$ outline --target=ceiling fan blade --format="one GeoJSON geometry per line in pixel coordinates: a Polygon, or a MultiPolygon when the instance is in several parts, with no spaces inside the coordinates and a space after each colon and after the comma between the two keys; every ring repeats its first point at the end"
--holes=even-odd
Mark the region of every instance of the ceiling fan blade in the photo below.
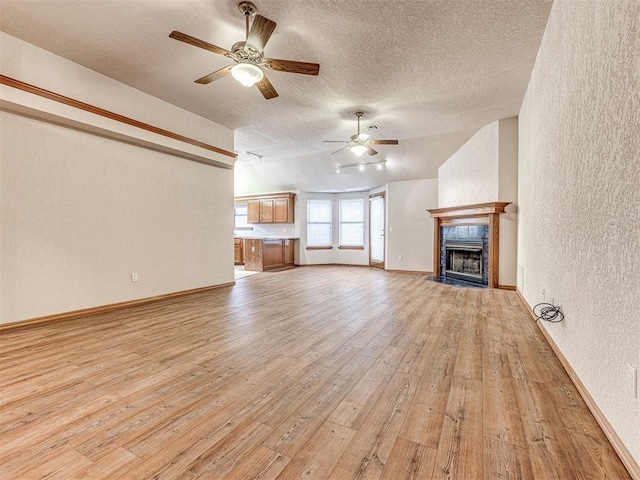
{"type": "Polygon", "coordinates": [[[276,27],[276,23],[260,15],[256,15],[246,41],[246,44],[252,47],[258,51],[262,52],[271,35],[276,27]]]}
{"type": "Polygon", "coordinates": [[[169,37],[183,42],[192,45],[209,51],[214,53],[226,56],[234,56],[231,52],[227,50],[196,38],[183,33],[176,31],[172,31],[169,37]]]}
{"type": "Polygon", "coordinates": [[[222,68],[199,79],[195,80],[195,83],[202,84],[208,84],[216,80],[225,76],[231,72],[233,65],[231,65],[222,68]]]}
{"type": "Polygon", "coordinates": [[[268,79],[265,74],[260,82],[259,81],[256,85],[266,100],[273,98],[278,97],[278,93],[268,79]]]}
{"type": "Polygon", "coordinates": [[[370,144],[383,145],[398,145],[398,140],[370,140],[369,142],[370,144]]]}
{"type": "Polygon", "coordinates": [[[368,155],[372,156],[377,154],[378,152],[375,150],[369,145],[367,145],[367,151],[368,155]]]}
{"type": "Polygon", "coordinates": [[[288,60],[274,59],[267,58],[263,60],[263,66],[272,70],[290,73],[293,73],[309,75],[318,75],[320,66],[319,64],[313,63],[301,62],[288,60]]]}
{"type": "Polygon", "coordinates": [[[350,147],[349,143],[348,145],[345,146],[331,153],[333,155],[342,151],[350,147]]]}

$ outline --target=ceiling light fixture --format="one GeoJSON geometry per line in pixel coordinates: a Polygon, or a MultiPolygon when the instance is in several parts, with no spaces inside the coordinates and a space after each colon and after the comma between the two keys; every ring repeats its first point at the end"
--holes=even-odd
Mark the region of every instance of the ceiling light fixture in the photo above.
{"type": "Polygon", "coordinates": [[[232,67],[231,72],[232,76],[245,87],[251,87],[262,80],[264,74],[258,66],[251,63],[238,63],[232,67]]]}
{"type": "Polygon", "coordinates": [[[381,170],[387,162],[386,160],[382,160],[382,161],[366,163],[366,162],[357,163],[344,165],[337,165],[336,173],[341,173],[342,170],[354,167],[357,167],[359,171],[363,171],[369,166],[376,166],[377,170],[381,170]]]}
{"type": "Polygon", "coordinates": [[[360,144],[358,144],[351,147],[350,148],[350,149],[354,154],[358,156],[362,156],[368,149],[366,145],[360,144]]]}

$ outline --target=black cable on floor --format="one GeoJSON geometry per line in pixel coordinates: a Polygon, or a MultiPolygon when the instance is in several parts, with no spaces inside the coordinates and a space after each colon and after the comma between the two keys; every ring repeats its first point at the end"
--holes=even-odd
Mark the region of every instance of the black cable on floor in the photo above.
{"type": "Polygon", "coordinates": [[[539,320],[543,320],[548,322],[555,323],[561,322],[564,318],[561,308],[548,303],[540,303],[533,307],[533,312],[536,317],[536,322],[539,320]]]}

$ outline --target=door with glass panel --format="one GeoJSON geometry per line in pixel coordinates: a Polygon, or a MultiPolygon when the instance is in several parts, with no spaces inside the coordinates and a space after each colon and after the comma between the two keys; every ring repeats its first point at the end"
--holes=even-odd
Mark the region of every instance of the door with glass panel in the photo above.
{"type": "Polygon", "coordinates": [[[385,243],[384,239],[385,227],[385,201],[384,194],[377,194],[370,197],[370,205],[369,234],[370,240],[369,257],[370,266],[378,268],[384,268],[385,254],[385,243]]]}

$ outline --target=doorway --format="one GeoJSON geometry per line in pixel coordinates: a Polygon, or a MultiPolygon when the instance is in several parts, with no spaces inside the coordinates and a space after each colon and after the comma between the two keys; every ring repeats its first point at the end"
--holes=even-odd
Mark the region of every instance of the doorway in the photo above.
{"type": "Polygon", "coordinates": [[[385,199],[384,192],[370,196],[369,221],[369,238],[370,242],[369,255],[369,265],[373,267],[384,269],[385,255],[385,242],[384,238],[385,232],[385,199]]]}

